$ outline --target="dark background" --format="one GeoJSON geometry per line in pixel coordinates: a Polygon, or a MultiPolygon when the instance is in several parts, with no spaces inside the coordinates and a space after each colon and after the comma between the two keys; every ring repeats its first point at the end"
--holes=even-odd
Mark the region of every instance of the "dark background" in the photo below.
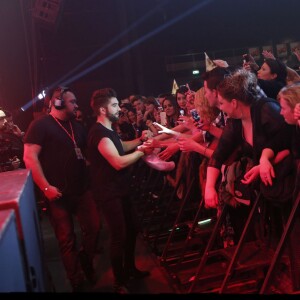
{"type": "Polygon", "coordinates": [[[80,104],[86,111],[89,106],[89,99],[94,89],[111,86],[117,91],[119,100],[134,93],[157,96],[160,92],[171,92],[173,78],[180,78],[176,72],[167,72],[166,64],[170,57],[193,53],[203,54],[203,50],[213,56],[214,51],[218,50],[260,46],[269,44],[286,43],[300,40],[299,22],[300,0],[292,0],[172,0],[61,0],[56,20],[52,24],[34,17],[38,1],[28,0],[0,0],[0,106],[15,112],[30,101],[29,110],[23,114],[16,114],[16,120],[25,128],[32,115],[32,111],[40,109],[38,103],[33,98],[43,89],[59,82],[72,87],[77,95],[80,104]],[[77,70],[62,81],[61,78],[77,66],[77,70]],[[115,42],[103,51],[99,51],[115,38],[115,42]],[[90,66],[94,66],[92,71],[86,71],[90,66]],[[125,30],[129,31],[117,38],[125,30]],[[86,60],[93,54],[93,59],[86,60]]]}

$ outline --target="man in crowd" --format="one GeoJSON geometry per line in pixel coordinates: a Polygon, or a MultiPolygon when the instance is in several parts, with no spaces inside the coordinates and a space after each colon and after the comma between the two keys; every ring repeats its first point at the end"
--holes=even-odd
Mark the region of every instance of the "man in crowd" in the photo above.
{"type": "Polygon", "coordinates": [[[131,202],[130,195],[130,178],[129,167],[139,160],[144,154],[145,148],[140,148],[132,152],[137,146],[141,145],[143,141],[147,139],[146,135],[147,131],[143,131],[141,137],[130,141],[122,141],[116,132],[112,129],[112,125],[119,119],[120,108],[118,99],[116,97],[116,93],[111,87],[94,91],[90,104],[94,112],[97,116],[97,121],[89,131],[88,141],[89,159],[91,166],[91,173],[92,187],[95,199],[99,205],[105,218],[110,234],[110,256],[114,278],[114,291],[117,293],[128,293],[126,285],[128,279],[133,278],[140,279],[149,276],[150,272],[138,270],[135,264],[135,247],[138,230],[137,223],[137,217],[131,202]]]}
{"type": "Polygon", "coordinates": [[[51,102],[51,110],[49,114],[42,116],[31,123],[24,138],[24,161],[27,168],[31,170],[34,182],[45,196],[50,220],[57,238],[64,266],[74,292],[85,291],[87,287],[85,276],[93,284],[96,280],[93,265],[93,260],[99,226],[99,219],[94,201],[88,189],[88,180],[86,162],[84,156],[84,150],[86,143],[86,137],[85,132],[81,124],[75,120],[76,112],[78,106],[75,94],[67,87],[58,87],[50,94],[51,102]],[[77,250],[76,235],[74,230],[73,215],[77,216],[82,232],[82,247],[77,250]]]}

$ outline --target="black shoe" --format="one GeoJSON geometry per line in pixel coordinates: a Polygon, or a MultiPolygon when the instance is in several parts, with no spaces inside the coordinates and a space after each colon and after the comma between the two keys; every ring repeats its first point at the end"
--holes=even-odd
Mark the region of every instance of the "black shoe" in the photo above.
{"type": "Polygon", "coordinates": [[[84,251],[80,251],[79,253],[79,257],[82,268],[89,283],[93,285],[96,284],[97,280],[94,268],[93,269],[93,264],[89,259],[87,255],[84,251]]]}
{"type": "Polygon", "coordinates": [[[113,288],[114,293],[121,294],[129,294],[129,291],[126,285],[124,284],[118,283],[114,283],[113,288]]]}
{"type": "Polygon", "coordinates": [[[136,268],[132,269],[131,268],[128,272],[128,275],[129,279],[142,279],[146,277],[150,276],[150,272],[148,271],[142,271],[136,268]]]}

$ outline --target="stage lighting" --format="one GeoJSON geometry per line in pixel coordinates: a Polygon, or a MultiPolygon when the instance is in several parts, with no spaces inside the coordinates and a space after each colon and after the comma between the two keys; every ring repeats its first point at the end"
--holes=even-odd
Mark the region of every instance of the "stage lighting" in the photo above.
{"type": "Polygon", "coordinates": [[[45,98],[46,94],[45,90],[42,91],[42,92],[37,95],[39,96],[37,96],[39,100],[41,100],[45,98]]]}

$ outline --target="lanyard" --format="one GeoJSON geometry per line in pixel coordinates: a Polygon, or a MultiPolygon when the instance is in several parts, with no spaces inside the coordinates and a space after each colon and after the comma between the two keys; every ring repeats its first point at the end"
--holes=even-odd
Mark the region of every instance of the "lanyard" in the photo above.
{"type": "Polygon", "coordinates": [[[57,118],[52,115],[51,115],[58,124],[66,133],[70,138],[73,142],[76,149],[77,147],[77,145],[75,139],[73,130],[71,122],[69,120],[69,124],[71,129],[71,134],[73,135],[70,135],[70,134],[61,124],[58,120],[57,118]]]}

